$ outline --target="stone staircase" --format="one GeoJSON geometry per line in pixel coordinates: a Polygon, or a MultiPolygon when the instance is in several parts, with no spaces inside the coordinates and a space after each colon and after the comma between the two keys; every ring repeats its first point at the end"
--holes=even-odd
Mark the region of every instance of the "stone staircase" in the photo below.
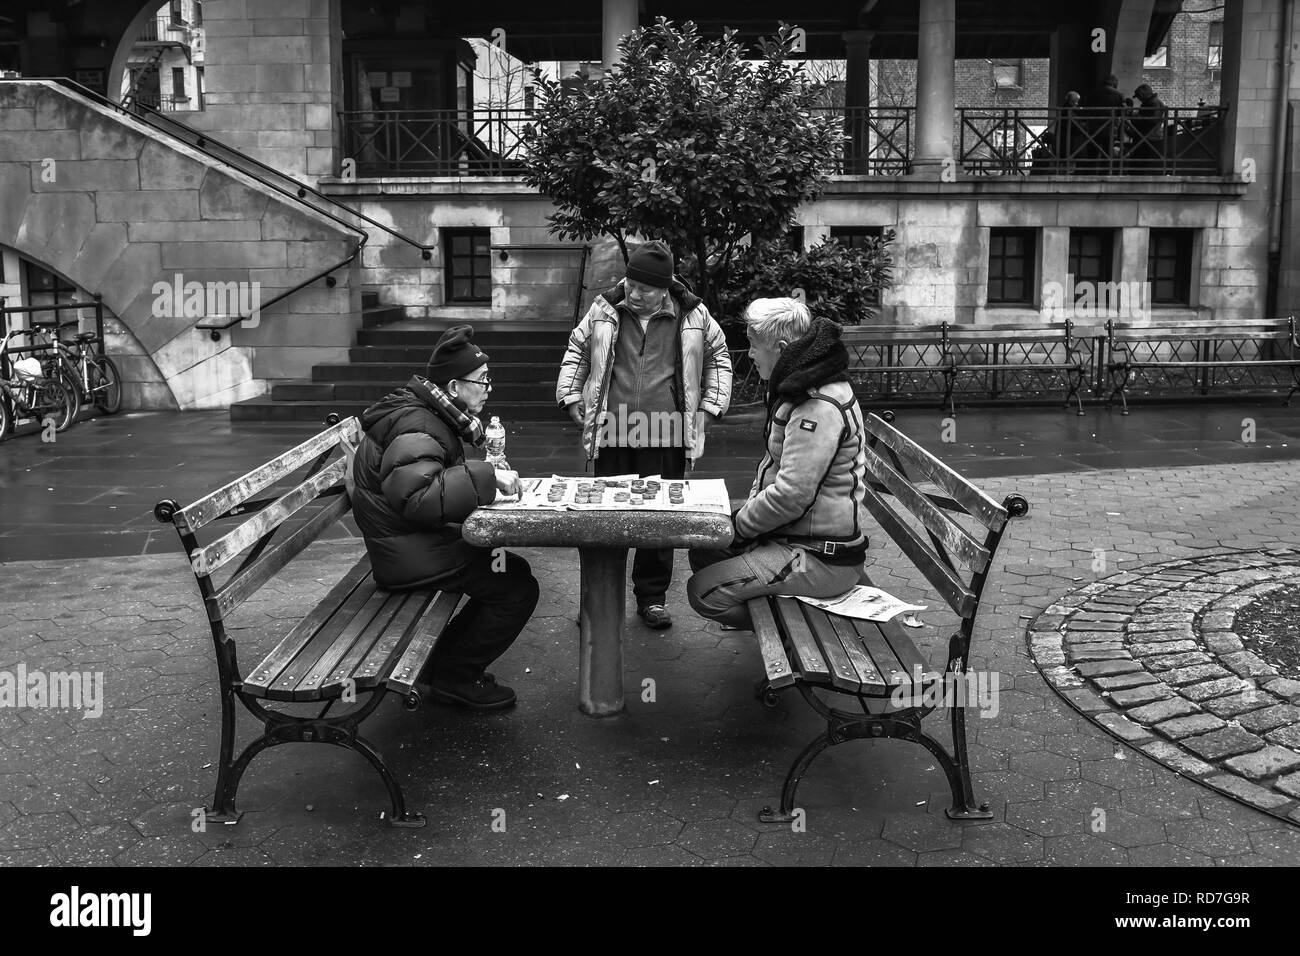
{"type": "Polygon", "coordinates": [[[318,364],[313,367],[311,380],[274,384],[269,394],[231,404],[231,420],[254,421],[322,421],[329,412],[353,416],[403,383],[414,373],[422,373],[438,338],[447,327],[468,322],[475,327],[474,339],[490,356],[490,374],[495,384],[484,415],[498,415],[506,422],[567,422],[567,417],[554,401],[555,380],[573,322],[565,319],[523,318],[512,321],[482,321],[464,317],[465,310],[435,310],[432,318],[409,320],[403,307],[380,304],[377,293],[368,291],[362,295],[362,326],[344,364],[318,364]]]}

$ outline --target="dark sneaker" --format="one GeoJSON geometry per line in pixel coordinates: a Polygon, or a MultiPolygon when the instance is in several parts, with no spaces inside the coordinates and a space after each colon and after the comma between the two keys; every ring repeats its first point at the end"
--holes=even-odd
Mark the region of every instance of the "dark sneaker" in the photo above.
{"type": "Polygon", "coordinates": [[[672,619],[664,606],[656,604],[637,609],[638,613],[650,628],[660,630],[672,627],[672,619]]]}
{"type": "Polygon", "coordinates": [[[516,693],[508,687],[497,683],[492,675],[485,673],[474,680],[462,682],[435,682],[430,684],[429,692],[432,699],[442,703],[459,705],[478,710],[492,710],[506,708],[516,703],[516,693]]]}

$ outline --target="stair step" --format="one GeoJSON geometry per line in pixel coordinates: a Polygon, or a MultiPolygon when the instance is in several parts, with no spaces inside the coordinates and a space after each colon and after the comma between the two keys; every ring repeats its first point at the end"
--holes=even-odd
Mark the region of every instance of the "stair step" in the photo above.
{"type": "MultiPolygon", "coordinates": [[[[403,384],[405,380],[379,380],[373,381],[311,382],[278,383],[272,387],[271,396],[276,401],[290,401],[301,400],[324,401],[334,399],[349,401],[377,401],[403,384]]],[[[554,401],[554,382],[528,382],[494,385],[491,397],[493,402],[539,401],[554,401]]]]}
{"type": "Polygon", "coordinates": [[[362,329],[371,329],[380,327],[389,328],[394,324],[406,320],[406,309],[400,306],[384,305],[376,304],[368,307],[363,306],[362,313],[362,329]]]}
{"type": "MultiPolygon", "coordinates": [[[[563,349],[567,344],[568,332],[537,330],[520,328],[512,331],[481,332],[475,329],[474,341],[486,350],[512,345],[516,346],[533,345],[563,349]]],[[[432,350],[441,336],[442,330],[432,331],[402,330],[390,324],[379,328],[365,328],[358,332],[357,345],[396,346],[432,350]]]]}
{"type": "MultiPolygon", "coordinates": [[[[326,364],[313,367],[312,378],[313,382],[388,382],[394,385],[404,384],[413,374],[425,374],[427,355],[414,362],[358,362],[347,364],[326,364]]],[[[490,375],[498,386],[508,383],[535,383],[545,381],[549,388],[554,389],[556,379],[552,369],[541,368],[535,363],[500,363],[493,361],[490,365],[490,375]]]]}
{"type": "Polygon", "coordinates": [[[558,319],[547,317],[515,316],[508,320],[461,319],[441,317],[417,318],[406,318],[391,327],[398,331],[429,332],[439,335],[449,327],[467,324],[474,326],[476,341],[483,333],[494,333],[541,332],[568,335],[575,325],[571,319],[558,319]]]}
{"type": "MultiPolygon", "coordinates": [[[[366,401],[330,400],[307,400],[277,401],[266,395],[233,403],[230,407],[231,421],[302,421],[323,422],[326,416],[332,412],[345,416],[360,415],[370,403],[366,401]]],[[[541,402],[491,403],[485,413],[499,416],[506,422],[541,422],[561,424],[568,420],[564,412],[552,401],[541,402]]]]}
{"type": "MultiPolygon", "coordinates": [[[[499,346],[481,343],[483,348],[489,355],[490,363],[494,365],[498,362],[506,364],[535,364],[543,375],[557,372],[564,353],[564,345],[499,346]]],[[[371,344],[349,348],[349,358],[352,362],[410,364],[426,364],[432,350],[432,343],[427,347],[409,346],[375,345],[371,344]]],[[[358,337],[367,335],[363,331],[358,337]]]]}
{"type": "Polygon", "coordinates": [[[380,293],[376,290],[363,290],[361,294],[362,309],[370,308],[379,304],[380,293]]]}

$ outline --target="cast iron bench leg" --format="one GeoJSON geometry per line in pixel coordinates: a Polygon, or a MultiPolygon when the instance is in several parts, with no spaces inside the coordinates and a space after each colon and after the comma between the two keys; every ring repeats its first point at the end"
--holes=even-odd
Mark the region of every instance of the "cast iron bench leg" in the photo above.
{"type": "Polygon", "coordinates": [[[625,608],[627,548],[593,547],[579,549],[581,576],[581,601],[579,647],[579,708],[583,713],[594,716],[610,716],[624,710],[622,645],[625,608]]]}

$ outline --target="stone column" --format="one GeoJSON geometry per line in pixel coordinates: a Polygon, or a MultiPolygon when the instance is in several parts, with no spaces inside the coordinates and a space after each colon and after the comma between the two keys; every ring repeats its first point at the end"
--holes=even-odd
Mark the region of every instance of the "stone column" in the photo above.
{"type": "Polygon", "coordinates": [[[946,164],[954,163],[954,131],[955,0],[921,0],[919,18],[916,109],[915,117],[913,175],[929,179],[939,179],[946,164]]]}
{"type": "Polygon", "coordinates": [[[855,30],[843,33],[846,49],[845,113],[846,157],[844,173],[862,175],[868,172],[866,160],[870,153],[872,141],[868,131],[867,110],[870,105],[870,45],[874,35],[871,31],[855,30]]]}
{"type": "Polygon", "coordinates": [[[638,0],[602,0],[602,67],[607,71],[620,60],[618,49],[619,41],[638,27],[638,0]]]}

